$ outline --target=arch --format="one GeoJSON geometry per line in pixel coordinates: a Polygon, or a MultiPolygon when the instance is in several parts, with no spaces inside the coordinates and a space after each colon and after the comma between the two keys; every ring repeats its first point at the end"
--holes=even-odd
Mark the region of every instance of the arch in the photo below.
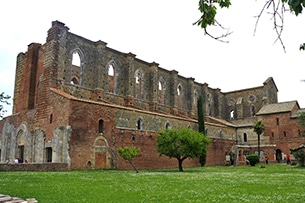
{"type": "Polygon", "coordinates": [[[144,75],[142,70],[141,69],[137,69],[135,72],[134,79],[135,77],[135,98],[142,99],[143,99],[144,79],[144,75]]]}
{"type": "Polygon", "coordinates": [[[211,116],[212,108],[211,109],[212,105],[212,100],[211,95],[209,92],[207,95],[207,98],[206,111],[209,116],[211,116]]]}
{"type": "Polygon", "coordinates": [[[248,138],[248,137],[247,133],[243,133],[243,141],[246,142],[247,142],[248,138]]]}
{"type": "Polygon", "coordinates": [[[282,150],[278,149],[276,149],[276,161],[277,159],[278,163],[281,163],[282,159],[282,150]]]}
{"type": "Polygon", "coordinates": [[[83,66],[84,56],[82,52],[79,48],[75,48],[77,49],[73,49],[70,54],[71,58],[70,78],[70,83],[74,85],[82,85],[83,70],[83,66]]]}
{"type": "Polygon", "coordinates": [[[169,121],[168,120],[165,124],[165,129],[171,130],[169,129],[171,129],[171,125],[169,121]]]}
{"type": "Polygon", "coordinates": [[[250,111],[251,112],[251,116],[255,116],[256,114],[256,110],[254,105],[252,103],[250,111]]]}
{"type": "Polygon", "coordinates": [[[180,82],[177,86],[177,104],[178,108],[182,108],[183,102],[183,89],[181,84],[180,82]]]}
{"type": "Polygon", "coordinates": [[[165,104],[165,100],[166,96],[165,98],[166,90],[166,84],[165,80],[162,76],[159,78],[158,85],[158,103],[163,104],[165,104]]]}
{"type": "Polygon", "coordinates": [[[93,157],[94,163],[93,165],[92,160],[86,162],[86,167],[103,168],[109,168],[110,166],[110,156],[108,151],[109,149],[109,147],[107,139],[103,136],[97,136],[95,140],[94,141],[93,147],[94,151],[93,152],[93,157]]]}
{"type": "Polygon", "coordinates": [[[137,120],[136,125],[136,129],[139,130],[143,130],[144,128],[144,119],[142,117],[138,117],[137,120]]]}
{"type": "Polygon", "coordinates": [[[196,111],[197,109],[197,104],[199,96],[197,95],[199,95],[197,89],[195,89],[193,93],[193,110],[196,111]]]}
{"type": "Polygon", "coordinates": [[[16,137],[15,154],[15,158],[19,158],[18,159],[21,164],[25,158],[25,150],[29,150],[27,149],[25,149],[25,145],[28,145],[27,140],[27,128],[25,124],[22,124],[17,128],[16,133],[17,131],[16,137]]]}
{"type": "Polygon", "coordinates": [[[104,122],[103,119],[100,119],[98,125],[98,131],[99,133],[103,133],[104,126],[104,122]]]}
{"type": "Polygon", "coordinates": [[[112,60],[106,65],[107,75],[107,91],[110,93],[115,93],[116,89],[116,81],[117,77],[116,76],[116,72],[117,66],[114,60],[112,60]]]}
{"type": "Polygon", "coordinates": [[[230,112],[230,119],[234,119],[234,117],[235,113],[233,109],[231,109],[230,112]]]}

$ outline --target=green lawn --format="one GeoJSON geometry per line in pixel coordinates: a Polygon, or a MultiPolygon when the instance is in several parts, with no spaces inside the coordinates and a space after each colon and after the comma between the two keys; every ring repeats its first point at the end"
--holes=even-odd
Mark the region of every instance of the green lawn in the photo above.
{"type": "Polygon", "coordinates": [[[0,172],[0,194],[20,197],[24,199],[29,198],[35,198],[40,203],[51,203],[56,202],[67,203],[86,202],[90,203],[101,202],[156,202],[160,203],[165,202],[208,202],[254,202],[258,203],[269,202],[286,202],[305,202],[305,168],[281,164],[269,165],[264,168],[259,165],[252,167],[248,166],[230,167],[214,167],[184,168],[184,172],[178,172],[178,169],[143,171],[139,173],[132,171],[105,170],[85,171],[45,172],[0,172]]]}

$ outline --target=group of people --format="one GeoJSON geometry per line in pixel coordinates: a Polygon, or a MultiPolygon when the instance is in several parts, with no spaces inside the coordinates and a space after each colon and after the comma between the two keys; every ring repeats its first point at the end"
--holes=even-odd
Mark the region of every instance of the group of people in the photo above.
{"type": "Polygon", "coordinates": [[[21,163],[28,164],[28,161],[26,160],[23,161],[23,160],[19,158],[15,158],[14,163],[17,164],[21,163]]]}

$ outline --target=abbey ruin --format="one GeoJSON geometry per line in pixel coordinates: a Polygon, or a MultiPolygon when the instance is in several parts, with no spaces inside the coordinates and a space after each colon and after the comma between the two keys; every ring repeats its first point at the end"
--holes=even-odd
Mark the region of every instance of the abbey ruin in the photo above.
{"type": "MultiPolygon", "coordinates": [[[[177,167],[177,161],[159,155],[156,150],[156,137],[159,130],[186,127],[197,130],[197,98],[202,95],[204,103],[206,135],[212,140],[208,147],[206,165],[245,164],[245,156],[250,153],[258,153],[257,134],[253,130],[254,122],[261,119],[267,128],[261,138],[261,161],[267,156],[271,162],[280,161],[284,155],[289,153],[289,148],[299,146],[305,139],[301,134],[302,129],[297,120],[298,113],[305,110],[299,107],[297,100],[278,103],[276,84],[272,77],[266,79],[261,86],[228,92],[196,82],[194,78],[185,78],[176,71],[164,69],[154,62],[147,62],[137,58],[134,53],[123,53],[109,47],[102,41],[93,41],[69,32],[69,28],[62,22],[54,21],[48,32],[45,44],[31,43],[25,53],[20,53],[17,58],[14,95],[13,114],[0,121],[0,163],[13,163],[14,159],[27,160],[32,170],[43,167],[57,169],[96,169],[100,168],[127,169],[132,168],[118,155],[117,148],[127,146],[141,147],[141,156],[135,159],[135,163],[139,169],[147,169],[177,167]]],[[[184,166],[199,166],[199,160],[185,160],[184,166]]]]}

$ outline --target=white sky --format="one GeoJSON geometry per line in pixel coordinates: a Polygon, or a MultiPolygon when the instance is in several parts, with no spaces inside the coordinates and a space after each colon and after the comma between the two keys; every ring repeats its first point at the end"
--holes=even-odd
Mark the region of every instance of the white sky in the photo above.
{"type": "MultiPolygon", "coordinates": [[[[300,44],[305,42],[305,16],[301,15],[297,17],[287,12],[285,16],[285,25],[282,37],[286,47],[286,54],[279,43],[273,43],[276,38],[271,18],[266,12],[260,22],[255,37],[253,33],[256,19],[254,18],[260,11],[265,0],[248,0],[246,4],[236,0],[232,0],[232,6],[228,9],[218,11],[217,19],[224,27],[228,27],[233,33],[228,39],[230,43],[222,43],[205,36],[203,30],[191,24],[201,16],[198,10],[198,0],[156,0],[152,1],[138,0],[93,0],[81,1],[77,0],[71,1],[55,0],[47,2],[39,0],[12,0],[0,2],[0,21],[1,25],[0,38],[0,91],[13,96],[16,59],[18,53],[27,51],[27,45],[33,42],[44,44],[47,36],[47,31],[51,26],[51,21],[58,20],[64,23],[69,27],[71,32],[93,41],[101,40],[109,44],[107,46],[122,52],[133,52],[139,59],[149,62],[158,62],[159,66],[168,70],[177,70],[183,77],[192,77],[199,83],[208,83],[210,88],[220,88],[222,92],[226,92],[260,86],[269,76],[273,77],[279,90],[278,94],[279,102],[297,100],[303,109],[305,105],[305,99],[304,94],[305,84],[299,80],[305,79],[305,53],[298,50],[300,44]]],[[[7,108],[9,112],[7,115],[11,114],[11,108],[7,108]]]]}

